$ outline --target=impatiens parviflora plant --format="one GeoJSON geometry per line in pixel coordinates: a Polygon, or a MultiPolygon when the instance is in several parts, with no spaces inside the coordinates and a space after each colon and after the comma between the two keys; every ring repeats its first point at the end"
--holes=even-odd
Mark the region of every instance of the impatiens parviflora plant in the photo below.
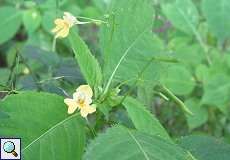
{"type": "MultiPolygon", "coordinates": [[[[114,71],[106,85],[104,89],[103,89],[99,86],[94,86],[93,84],[83,85],[79,87],[73,95],[73,99],[68,98],[63,101],[67,104],[68,108],[68,113],[71,114],[75,112],[78,108],[80,110],[81,116],[86,118],[88,114],[94,113],[96,110],[96,106],[95,104],[91,105],[92,101],[93,92],[90,86],[93,87],[97,87],[101,88],[98,96],[98,91],[94,89],[95,93],[95,100],[96,104],[108,103],[112,107],[116,105],[120,104],[123,102],[130,92],[129,90],[124,96],[118,96],[119,92],[112,96],[109,94],[113,89],[110,88],[111,83],[115,73],[116,73],[117,69],[117,67],[116,67],[114,71]]],[[[55,38],[55,43],[57,38],[65,38],[69,35],[70,31],[70,30],[74,25],[83,24],[93,23],[97,24],[108,23],[103,21],[84,17],[76,17],[72,15],[72,14],[68,12],[64,12],[63,20],[59,18],[54,21],[56,27],[51,31],[56,34],[55,35],[54,40],[55,38]],[[86,19],[91,21],[83,22],[80,21],[76,18],[81,18],[86,19]]],[[[70,40],[74,36],[74,40],[72,40],[72,43],[85,46],[78,49],[77,50],[73,49],[75,53],[76,52],[82,52],[81,54],[84,52],[89,52],[89,54],[91,54],[88,50],[88,48],[77,34],[74,34],[70,36],[70,40]],[[80,49],[84,49],[80,51],[80,49]]],[[[192,114],[183,103],[183,102],[179,103],[179,104],[185,112],[185,113],[192,114]]],[[[149,62],[145,68],[141,71],[140,76],[142,75],[147,67],[152,61],[157,59],[154,56],[149,62]]],[[[81,55],[81,56],[86,57],[88,58],[79,59],[81,57],[75,57],[77,58],[79,63],[81,63],[81,59],[82,60],[89,58],[89,55],[85,53],[85,55],[81,55]]],[[[91,60],[96,61],[92,55],[90,55],[91,60]]],[[[162,61],[167,61],[168,63],[168,59],[167,60],[164,59],[164,57],[162,61]]],[[[169,95],[174,100],[177,102],[174,97],[173,97],[169,95]]],[[[104,112],[102,107],[100,111],[104,112]]],[[[137,78],[135,85],[138,81],[138,79],[137,78]]],[[[90,63],[92,62],[88,62],[86,63],[90,63]]],[[[120,63],[117,65],[118,67],[120,63]]],[[[100,66],[96,66],[99,67],[100,69],[100,66]]],[[[164,87],[160,87],[163,88],[164,90],[164,87]]],[[[98,74],[100,73],[95,73],[98,74]]]]}

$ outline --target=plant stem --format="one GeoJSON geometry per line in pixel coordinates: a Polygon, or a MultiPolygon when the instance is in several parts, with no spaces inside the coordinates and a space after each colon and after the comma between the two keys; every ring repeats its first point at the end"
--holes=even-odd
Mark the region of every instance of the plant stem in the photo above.
{"type": "Polygon", "coordinates": [[[94,129],[94,128],[91,127],[89,122],[87,118],[86,116],[85,120],[86,118],[87,126],[92,133],[94,137],[96,137],[96,133],[94,129]]]}
{"type": "Polygon", "coordinates": [[[52,52],[55,52],[56,50],[56,38],[53,39],[52,48],[52,52]]]}
{"type": "Polygon", "coordinates": [[[152,61],[156,60],[155,59],[155,57],[152,57],[148,62],[142,69],[139,73],[137,78],[132,87],[130,88],[122,99],[120,103],[122,103],[125,99],[133,90],[140,79],[143,75],[146,69],[151,65],[152,61]]]}
{"type": "Polygon", "coordinates": [[[89,20],[93,22],[98,22],[107,24],[107,22],[100,20],[89,18],[87,17],[77,16],[77,18],[82,19],[89,20]]]}
{"type": "Polygon", "coordinates": [[[194,115],[193,114],[181,100],[171,92],[168,88],[163,85],[161,85],[161,87],[166,94],[179,105],[184,112],[190,115],[194,115]]]}

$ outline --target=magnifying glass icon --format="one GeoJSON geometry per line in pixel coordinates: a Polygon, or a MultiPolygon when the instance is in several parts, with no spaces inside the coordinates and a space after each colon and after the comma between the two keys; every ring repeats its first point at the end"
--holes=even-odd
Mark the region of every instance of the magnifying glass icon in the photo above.
{"type": "Polygon", "coordinates": [[[8,141],[3,144],[3,148],[6,153],[10,153],[14,155],[16,158],[18,155],[15,150],[15,146],[13,142],[9,141],[8,141]]]}

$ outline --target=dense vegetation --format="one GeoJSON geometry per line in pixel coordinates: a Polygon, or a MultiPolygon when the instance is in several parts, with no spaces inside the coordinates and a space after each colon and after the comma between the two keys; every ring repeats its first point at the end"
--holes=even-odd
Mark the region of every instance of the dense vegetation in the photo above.
{"type": "Polygon", "coordinates": [[[230,0],[79,0],[0,0],[0,137],[22,137],[22,155],[24,160],[102,160],[106,159],[119,160],[228,160],[230,156],[230,33],[230,0]]]}

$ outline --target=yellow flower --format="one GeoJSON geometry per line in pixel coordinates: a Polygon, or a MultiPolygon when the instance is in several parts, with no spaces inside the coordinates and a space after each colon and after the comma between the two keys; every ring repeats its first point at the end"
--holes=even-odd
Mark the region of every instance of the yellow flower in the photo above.
{"type": "Polygon", "coordinates": [[[78,23],[78,20],[71,14],[67,12],[64,12],[64,14],[63,19],[61,19],[59,18],[54,21],[54,22],[56,26],[52,31],[52,32],[56,34],[55,37],[56,38],[64,38],[68,36],[70,28],[74,25],[78,23]]]}
{"type": "Polygon", "coordinates": [[[79,109],[82,117],[86,117],[87,115],[92,113],[96,111],[96,106],[94,105],[89,105],[93,102],[92,101],[93,92],[89,85],[82,85],[77,88],[75,93],[73,95],[73,99],[68,98],[64,99],[64,103],[68,106],[68,113],[70,114],[74,113],[76,109],[79,109]]]}

